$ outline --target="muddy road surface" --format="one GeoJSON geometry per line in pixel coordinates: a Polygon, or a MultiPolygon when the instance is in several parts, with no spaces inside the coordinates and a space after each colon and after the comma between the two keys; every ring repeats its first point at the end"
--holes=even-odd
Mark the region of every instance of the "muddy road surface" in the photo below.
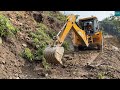
{"type": "Polygon", "coordinates": [[[104,47],[102,52],[94,50],[81,51],[77,52],[68,53],[64,55],[62,61],[63,59],[64,66],[53,66],[50,70],[51,74],[49,74],[47,78],[60,79],[115,79],[120,78],[120,47],[120,43],[117,39],[117,38],[110,36],[104,36],[104,47]]]}

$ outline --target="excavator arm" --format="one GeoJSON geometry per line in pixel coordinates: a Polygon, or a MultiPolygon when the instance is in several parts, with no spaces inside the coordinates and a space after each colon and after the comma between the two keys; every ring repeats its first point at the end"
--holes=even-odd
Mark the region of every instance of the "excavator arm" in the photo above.
{"type": "Polygon", "coordinates": [[[82,39],[85,46],[88,46],[88,42],[87,39],[88,41],[85,31],[79,28],[76,23],[75,24],[76,19],[75,15],[70,15],[69,17],[68,15],[67,21],[64,26],[62,30],[58,33],[56,37],[56,41],[54,42],[57,42],[56,45],[61,46],[63,43],[66,37],[70,31],[72,28],[73,30],[76,34],[78,37],[82,39]]]}
{"type": "Polygon", "coordinates": [[[88,42],[87,39],[88,41],[85,31],[79,28],[76,23],[76,16],[74,15],[70,15],[69,17],[68,15],[67,21],[61,30],[54,39],[55,41],[54,40],[54,45],[52,45],[46,48],[44,52],[44,56],[47,61],[51,63],[51,62],[54,63],[58,63],[63,64],[61,60],[64,52],[64,48],[60,46],[63,44],[63,43],[66,37],[70,31],[72,29],[78,37],[82,39],[84,45],[88,46],[88,42]]]}

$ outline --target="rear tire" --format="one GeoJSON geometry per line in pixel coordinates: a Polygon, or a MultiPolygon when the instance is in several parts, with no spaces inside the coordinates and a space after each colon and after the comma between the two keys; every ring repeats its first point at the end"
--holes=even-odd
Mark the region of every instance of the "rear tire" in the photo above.
{"type": "Polygon", "coordinates": [[[78,49],[81,50],[85,50],[85,46],[79,46],[78,49]]]}

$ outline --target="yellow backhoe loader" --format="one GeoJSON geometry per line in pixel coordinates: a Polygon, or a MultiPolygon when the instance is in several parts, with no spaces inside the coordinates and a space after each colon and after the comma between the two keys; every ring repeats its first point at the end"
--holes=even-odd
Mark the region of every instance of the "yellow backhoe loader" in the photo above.
{"type": "Polygon", "coordinates": [[[44,52],[44,56],[47,62],[56,64],[60,63],[58,64],[63,64],[61,59],[62,59],[64,52],[64,47],[63,49],[62,45],[66,37],[70,31],[71,29],[72,31],[72,38],[73,46],[75,47],[75,51],[77,48],[77,50],[87,48],[93,48],[93,47],[97,49],[102,50],[103,48],[103,37],[102,32],[99,28],[98,20],[97,17],[92,16],[90,17],[79,19],[77,23],[76,21],[77,19],[76,15],[75,15],[72,14],[67,17],[67,20],[60,32],[55,36],[53,40],[54,40],[54,43],[46,48],[45,48],[44,52]]]}

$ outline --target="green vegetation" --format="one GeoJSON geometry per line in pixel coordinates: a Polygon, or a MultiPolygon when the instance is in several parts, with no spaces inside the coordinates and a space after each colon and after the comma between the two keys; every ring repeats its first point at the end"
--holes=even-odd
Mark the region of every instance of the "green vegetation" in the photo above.
{"type": "Polygon", "coordinates": [[[29,33],[29,37],[31,37],[33,42],[32,43],[33,48],[36,47],[36,50],[32,50],[32,52],[29,48],[25,48],[24,52],[22,53],[22,57],[25,58],[30,61],[38,60],[42,60],[42,63],[45,69],[48,69],[49,66],[44,57],[43,52],[45,48],[49,43],[49,41],[50,43],[52,39],[51,38],[47,33],[46,30],[48,30],[48,28],[45,24],[41,23],[38,23],[38,27],[35,32],[31,32],[29,33]]]}
{"type": "Polygon", "coordinates": [[[33,54],[29,48],[25,48],[23,55],[23,57],[29,60],[30,61],[38,60],[42,60],[42,63],[45,69],[48,69],[49,67],[49,66],[44,57],[43,52],[45,48],[49,43],[51,40],[51,38],[47,35],[45,31],[47,30],[47,25],[46,27],[43,23],[39,23],[39,26],[37,30],[35,31],[37,32],[30,32],[30,36],[32,39],[33,40],[32,45],[36,47],[36,49],[37,50],[33,51],[33,54]]]}
{"type": "Polygon", "coordinates": [[[22,57],[30,61],[33,61],[34,57],[34,56],[29,48],[25,48],[24,52],[22,53],[22,57]]]}
{"type": "Polygon", "coordinates": [[[30,32],[29,35],[31,37],[33,42],[32,41],[32,46],[37,48],[36,49],[33,53],[34,53],[32,59],[33,60],[43,60],[44,56],[43,57],[43,52],[45,48],[49,43],[52,39],[50,37],[46,32],[47,29],[48,31],[48,27],[42,23],[40,23],[39,22],[38,27],[35,32],[30,32]]]}
{"type": "Polygon", "coordinates": [[[58,11],[44,11],[44,14],[48,15],[46,16],[50,16],[54,17],[62,22],[65,22],[67,17],[67,16],[64,15],[58,11]]]}
{"type": "Polygon", "coordinates": [[[107,33],[104,29],[103,27],[102,30],[101,30],[103,34],[103,35],[107,35],[107,33]]]}
{"type": "MultiPolygon", "coordinates": [[[[25,48],[25,49],[23,53],[23,57],[29,60],[30,61],[39,60],[41,61],[42,59],[42,63],[45,69],[48,69],[49,67],[49,65],[46,61],[43,54],[44,54],[43,52],[47,45],[49,45],[50,42],[51,44],[53,36],[56,36],[57,34],[57,32],[56,32],[49,27],[43,23],[41,22],[42,23],[37,23],[37,26],[36,31],[32,32],[34,31],[29,32],[29,36],[31,39],[30,46],[31,44],[32,52],[29,48],[25,48]]],[[[43,15],[46,16],[53,17],[56,21],[57,22],[61,23],[61,22],[65,21],[66,17],[60,13],[57,12],[57,13],[53,11],[43,11],[43,15]]],[[[67,42],[64,42],[63,45],[66,50],[67,50],[69,49],[68,44],[67,42]]]]}
{"type": "Polygon", "coordinates": [[[6,37],[10,35],[13,35],[17,33],[17,29],[13,26],[8,18],[1,14],[0,15],[0,36],[2,37],[6,37]]]}
{"type": "Polygon", "coordinates": [[[65,22],[67,17],[63,15],[60,13],[59,12],[56,16],[57,19],[61,21],[65,22]]]}
{"type": "Polygon", "coordinates": [[[103,72],[98,73],[98,77],[97,75],[98,79],[105,79],[105,76],[103,72]]]}
{"type": "Polygon", "coordinates": [[[114,35],[118,37],[120,37],[120,17],[115,16],[111,16],[106,18],[102,21],[101,20],[101,25],[104,29],[104,32],[107,32],[109,34],[114,35]]]}
{"type": "Polygon", "coordinates": [[[44,46],[39,47],[35,52],[34,57],[35,55],[35,60],[42,60],[44,56],[43,57],[43,52],[46,46],[42,45],[44,46]]]}
{"type": "Polygon", "coordinates": [[[50,65],[46,62],[45,58],[43,56],[42,63],[43,65],[46,70],[49,69],[50,65]]]}
{"type": "Polygon", "coordinates": [[[69,43],[70,42],[64,41],[62,45],[63,46],[65,50],[69,50],[69,43]]]}
{"type": "Polygon", "coordinates": [[[50,38],[52,38],[57,35],[57,32],[52,32],[54,31],[50,29],[50,32],[48,34],[50,38]]]}
{"type": "Polygon", "coordinates": [[[32,42],[33,46],[35,46],[37,48],[43,48],[44,45],[44,48],[47,44],[48,45],[51,40],[50,36],[46,33],[47,28],[48,30],[47,25],[46,27],[43,23],[39,23],[38,26],[38,30],[37,28],[36,32],[30,32],[30,35],[29,35],[33,40],[33,44],[32,42]]]}

